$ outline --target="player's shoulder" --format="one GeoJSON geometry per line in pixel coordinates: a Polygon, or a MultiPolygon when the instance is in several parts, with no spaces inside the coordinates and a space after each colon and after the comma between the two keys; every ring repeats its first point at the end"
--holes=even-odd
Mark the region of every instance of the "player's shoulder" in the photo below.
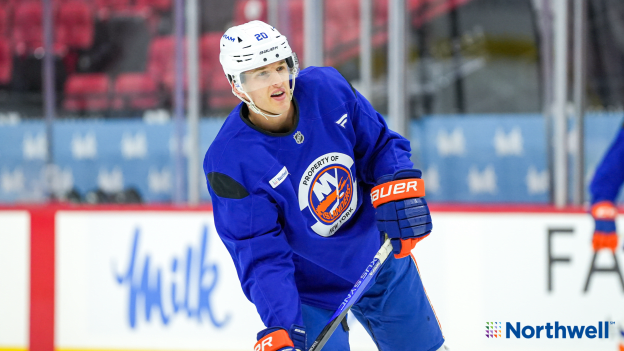
{"type": "Polygon", "coordinates": [[[340,116],[351,110],[353,105],[358,101],[355,92],[347,80],[335,69],[331,67],[308,67],[302,71],[296,82],[295,93],[295,97],[299,103],[301,114],[301,119],[331,119],[332,124],[335,120],[336,115],[340,116]]]}
{"type": "Polygon", "coordinates": [[[296,81],[297,85],[301,84],[303,89],[307,92],[332,96],[345,100],[352,100],[356,98],[355,90],[344,76],[332,67],[319,67],[311,66],[301,71],[296,81]]]}
{"type": "Polygon", "coordinates": [[[246,126],[239,116],[240,106],[233,110],[226,120],[205,154],[203,166],[206,177],[211,173],[225,175],[248,188],[253,186],[267,171],[266,167],[270,167],[275,161],[275,155],[271,150],[273,149],[269,138],[263,138],[261,134],[246,126]]]}

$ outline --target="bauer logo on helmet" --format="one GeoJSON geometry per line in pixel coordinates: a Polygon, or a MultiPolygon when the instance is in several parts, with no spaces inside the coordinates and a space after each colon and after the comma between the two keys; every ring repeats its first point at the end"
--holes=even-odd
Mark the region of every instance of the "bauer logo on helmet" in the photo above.
{"type": "Polygon", "coordinates": [[[260,52],[259,54],[261,55],[267,53],[278,49],[278,47],[276,46],[274,47],[272,47],[272,48],[261,51],[260,52]]]}

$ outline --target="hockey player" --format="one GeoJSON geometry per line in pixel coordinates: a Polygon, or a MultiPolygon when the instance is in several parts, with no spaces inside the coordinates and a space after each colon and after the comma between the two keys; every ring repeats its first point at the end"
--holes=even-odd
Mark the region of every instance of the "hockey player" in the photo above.
{"type": "MultiPolygon", "coordinates": [[[[591,214],[595,221],[595,229],[592,241],[594,251],[598,251],[602,249],[608,249],[615,252],[618,245],[618,238],[615,221],[617,214],[617,209],[614,204],[624,181],[624,125],[620,129],[615,139],[600,163],[596,170],[590,186],[591,204],[591,214]]],[[[619,350],[624,351],[624,319],[620,326],[620,339],[619,350]]]]}
{"type": "MultiPolygon", "coordinates": [[[[370,193],[372,186],[395,180],[421,178],[421,172],[412,168],[409,141],[388,129],[382,116],[333,68],[310,67],[300,72],[297,57],[284,37],[274,28],[258,20],[227,29],[220,42],[220,61],[234,93],[242,102],[230,114],[206,154],[203,166],[213,204],[216,227],[219,235],[232,257],[245,295],[255,306],[266,328],[258,333],[255,351],[290,350],[307,350],[382,244],[385,233],[391,238],[395,255],[384,263],[375,282],[351,310],[381,350],[431,351],[445,349],[441,329],[421,282],[415,260],[410,253],[416,243],[430,233],[432,226],[427,204],[423,198],[396,200],[373,209],[370,193]]],[[[343,324],[333,333],[324,350],[349,350],[347,327],[343,324]]]]}
{"type": "Polygon", "coordinates": [[[590,186],[591,202],[591,213],[595,221],[595,230],[592,243],[595,251],[602,249],[608,249],[615,251],[617,247],[618,239],[615,222],[617,210],[614,204],[624,180],[624,126],[623,126],[597,168],[590,186]]]}

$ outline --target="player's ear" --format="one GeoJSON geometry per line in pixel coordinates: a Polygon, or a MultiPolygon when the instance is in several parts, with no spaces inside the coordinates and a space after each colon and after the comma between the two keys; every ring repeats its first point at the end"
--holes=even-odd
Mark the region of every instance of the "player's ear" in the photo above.
{"type": "Polygon", "coordinates": [[[232,88],[233,92],[241,98],[247,100],[246,95],[238,90],[235,86],[233,82],[230,82],[230,84],[232,88]]]}

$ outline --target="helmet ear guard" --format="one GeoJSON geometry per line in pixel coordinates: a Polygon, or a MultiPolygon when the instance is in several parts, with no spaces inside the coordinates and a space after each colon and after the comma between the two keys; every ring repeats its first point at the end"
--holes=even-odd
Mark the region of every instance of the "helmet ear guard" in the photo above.
{"type": "Polygon", "coordinates": [[[292,56],[285,59],[285,60],[289,68],[294,68],[295,64],[292,56]]]}
{"type": "Polygon", "coordinates": [[[292,69],[292,73],[294,77],[293,80],[298,75],[299,71],[299,61],[297,56],[295,52],[292,52],[292,55],[286,58],[285,60],[289,68],[292,69]]]}

